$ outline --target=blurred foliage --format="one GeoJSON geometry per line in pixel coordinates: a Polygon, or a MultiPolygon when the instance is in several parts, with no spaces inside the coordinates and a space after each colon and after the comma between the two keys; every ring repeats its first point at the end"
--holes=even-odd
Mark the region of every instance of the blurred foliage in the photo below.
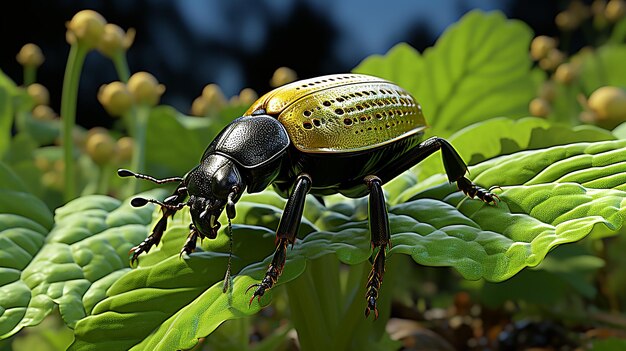
{"type": "MultiPolygon", "coordinates": [[[[114,62],[120,80],[102,87],[98,99],[116,119],[113,128],[84,130],[70,119],[77,85],[64,90],[61,118],[47,106],[45,87],[32,88],[41,57],[20,54],[29,80],[20,86],[0,71],[0,340],[0,350],[130,350],[228,350],[355,349],[386,350],[437,344],[440,349],[462,350],[543,348],[595,350],[622,349],[626,338],[624,252],[624,222],[626,210],[626,69],[626,24],[623,0],[594,1],[592,6],[573,0],[555,20],[563,32],[563,38],[535,37],[527,25],[494,12],[471,11],[441,35],[435,45],[421,53],[402,42],[385,54],[366,58],[353,71],[387,78],[408,90],[420,102],[429,125],[428,134],[447,138],[470,165],[470,177],[482,186],[493,187],[501,200],[494,206],[467,199],[447,182],[438,155],[433,155],[385,185],[393,243],[379,303],[381,314],[376,323],[362,317],[364,287],[370,268],[371,251],[367,220],[367,199],[347,199],[335,194],[324,199],[308,198],[297,242],[288,253],[286,268],[277,285],[258,303],[249,304],[248,286],[261,280],[271,259],[276,229],[286,201],[271,190],[244,195],[237,205],[237,216],[232,224],[234,277],[227,291],[223,291],[230,241],[225,227],[215,240],[202,241],[198,251],[182,258],[178,255],[188,233],[189,209],[173,218],[160,244],[140,258],[138,268],[130,268],[127,251],[145,238],[161,214],[152,207],[132,208],[129,199],[136,193],[162,200],[168,192],[112,176],[116,168],[129,168],[159,177],[181,176],[196,165],[209,140],[259,96],[249,88],[228,99],[215,84],[208,84],[193,104],[191,117],[158,102],[167,89],[147,72],[129,72],[124,55],[131,47],[134,32],[110,27],[96,12],[79,13],[68,26],[69,56],[66,83],[79,78],[85,51],[96,49],[114,62]],[[568,34],[583,25],[594,31],[597,42],[570,55],[566,47],[568,34]],[[107,39],[113,47],[97,44],[106,25],[119,40],[107,39]],[[66,191],[71,178],[77,194],[66,191]]],[[[296,72],[281,67],[271,79],[276,87],[296,79],[296,72]]],[[[22,51],[37,54],[37,48],[29,46],[22,51]]]]}

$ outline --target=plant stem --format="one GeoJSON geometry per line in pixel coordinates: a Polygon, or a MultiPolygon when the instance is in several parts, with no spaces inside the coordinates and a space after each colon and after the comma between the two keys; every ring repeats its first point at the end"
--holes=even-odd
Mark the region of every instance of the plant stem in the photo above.
{"type": "Polygon", "coordinates": [[[130,76],[130,72],[127,61],[125,53],[126,52],[120,51],[115,55],[113,56],[112,60],[114,65],[120,81],[127,83],[130,76]]]}
{"type": "MultiPolygon", "coordinates": [[[[129,124],[131,125],[130,132],[134,140],[134,147],[131,162],[131,168],[134,172],[143,173],[145,165],[145,157],[147,126],[150,113],[151,110],[149,106],[145,105],[138,105],[133,107],[129,120],[129,124]]],[[[129,186],[128,196],[137,193],[139,190],[139,183],[137,179],[131,179],[129,186]]]]}
{"type": "Polygon", "coordinates": [[[98,194],[107,194],[109,189],[108,189],[110,177],[113,171],[112,169],[112,165],[109,163],[102,165],[99,170],[100,170],[98,177],[97,195],[98,194]]]}
{"type": "Polygon", "coordinates": [[[26,65],[28,66],[24,66],[24,72],[23,83],[24,87],[28,87],[30,85],[36,82],[36,73],[37,69],[36,67],[31,65],[26,65]]]}
{"type": "Polygon", "coordinates": [[[78,89],[81,72],[88,48],[78,43],[71,45],[65,72],[62,91],[61,108],[62,130],[65,170],[64,178],[65,186],[64,193],[65,201],[69,201],[75,198],[77,193],[76,186],[74,156],[73,130],[76,123],[76,109],[78,89]]]}

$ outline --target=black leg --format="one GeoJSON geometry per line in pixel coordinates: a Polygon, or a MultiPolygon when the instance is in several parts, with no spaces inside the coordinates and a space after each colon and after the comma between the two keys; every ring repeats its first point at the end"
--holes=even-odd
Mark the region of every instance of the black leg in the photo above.
{"type": "Polygon", "coordinates": [[[416,155],[418,162],[438,150],[441,150],[444,167],[447,175],[450,182],[457,182],[458,188],[471,198],[477,197],[481,200],[488,203],[494,203],[498,196],[483,188],[474,184],[474,183],[465,177],[467,170],[467,166],[454,148],[445,139],[434,137],[426,140],[418,147],[419,151],[416,155]]]}
{"type": "Polygon", "coordinates": [[[167,227],[168,218],[172,216],[185,205],[184,202],[186,195],[186,188],[181,184],[176,190],[173,195],[165,199],[162,204],[155,200],[147,200],[139,198],[142,202],[155,202],[161,204],[162,216],[154,227],[151,234],[141,243],[130,250],[132,253],[130,260],[131,266],[137,261],[139,255],[144,252],[148,252],[152,246],[157,245],[160,241],[163,234],[167,227]]]}
{"type": "Polygon", "coordinates": [[[370,312],[374,310],[374,318],[378,319],[378,312],[376,303],[380,287],[382,283],[385,269],[385,255],[387,246],[391,246],[388,216],[383,192],[381,179],[375,176],[368,176],[364,179],[370,192],[368,205],[369,223],[372,249],[378,249],[373,262],[372,270],[369,275],[366,287],[366,296],[367,306],[365,312],[366,317],[369,316],[370,312]]]}
{"type": "Polygon", "coordinates": [[[190,224],[189,227],[190,231],[188,235],[188,237],[180,252],[179,256],[183,257],[182,256],[184,253],[188,255],[192,253],[195,250],[198,238],[203,237],[202,233],[199,232],[193,224],[190,224]]]}
{"type": "Polygon", "coordinates": [[[250,304],[256,296],[259,301],[266,291],[273,287],[283,270],[286,258],[287,247],[289,244],[293,245],[295,241],[297,233],[301,220],[306,196],[310,189],[312,184],[311,178],[306,174],[300,174],[297,179],[292,193],[287,202],[277,230],[276,249],[271,263],[261,283],[251,285],[247,290],[252,288],[256,288],[253,295],[250,300],[250,304]]]}

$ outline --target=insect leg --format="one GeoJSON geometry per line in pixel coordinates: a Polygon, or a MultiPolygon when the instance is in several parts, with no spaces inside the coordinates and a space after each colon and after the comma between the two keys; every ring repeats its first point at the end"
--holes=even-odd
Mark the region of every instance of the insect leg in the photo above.
{"type": "Polygon", "coordinates": [[[420,144],[418,148],[420,152],[416,155],[424,155],[420,157],[422,159],[438,150],[441,150],[444,167],[447,175],[450,182],[456,182],[459,189],[471,198],[477,197],[481,200],[488,203],[495,203],[498,196],[490,191],[483,188],[475,184],[464,176],[467,172],[467,166],[460,156],[450,143],[444,139],[437,137],[432,137],[420,144]]]}
{"type": "Polygon", "coordinates": [[[374,249],[378,248],[366,286],[366,296],[367,306],[365,310],[366,318],[373,310],[375,320],[379,317],[376,303],[378,295],[383,279],[385,268],[385,257],[387,246],[391,246],[388,216],[383,192],[381,179],[375,176],[367,176],[364,180],[370,192],[368,206],[369,224],[372,248],[374,249]]]}
{"type": "Polygon", "coordinates": [[[310,189],[312,184],[311,178],[306,174],[300,174],[297,179],[294,189],[291,195],[288,199],[277,230],[276,249],[271,263],[261,283],[251,285],[247,290],[256,288],[253,295],[250,300],[250,305],[256,296],[259,301],[266,291],[273,287],[283,270],[286,258],[287,248],[289,244],[293,245],[295,241],[297,233],[301,220],[306,196],[310,189]]]}
{"type": "MultiPolygon", "coordinates": [[[[163,234],[167,227],[167,219],[172,216],[181,208],[185,205],[183,202],[186,196],[186,187],[182,184],[178,186],[173,195],[164,200],[161,206],[162,216],[154,227],[151,234],[141,243],[130,250],[132,253],[130,260],[131,266],[138,260],[138,256],[142,253],[150,250],[152,246],[157,245],[160,241],[163,234]]],[[[149,203],[153,201],[145,201],[149,203]]]]}

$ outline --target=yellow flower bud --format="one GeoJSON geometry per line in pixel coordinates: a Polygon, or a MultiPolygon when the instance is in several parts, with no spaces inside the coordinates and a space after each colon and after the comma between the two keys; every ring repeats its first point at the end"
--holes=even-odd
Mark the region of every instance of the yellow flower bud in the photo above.
{"type": "Polygon", "coordinates": [[[147,72],[137,72],[131,76],[128,82],[128,89],[133,97],[135,102],[141,104],[145,104],[151,106],[157,105],[161,96],[165,91],[165,87],[161,84],[159,84],[155,77],[151,74],[147,72]]]}
{"type": "Polygon", "coordinates": [[[102,15],[95,11],[91,10],[82,10],[75,14],[71,21],[65,24],[68,30],[66,37],[69,43],[72,44],[78,42],[90,48],[95,48],[101,39],[104,32],[106,21],[102,15]]]}
{"type": "Polygon", "coordinates": [[[208,113],[209,106],[206,100],[201,96],[196,98],[195,98],[193,102],[192,103],[191,110],[190,112],[192,116],[203,117],[201,116],[206,116],[208,113]]]}
{"type": "Polygon", "coordinates": [[[46,87],[42,85],[37,83],[33,83],[26,88],[28,95],[32,98],[36,105],[49,105],[49,92],[46,87]]]}
{"type": "Polygon", "coordinates": [[[623,0],[610,0],[607,4],[605,10],[605,15],[608,21],[613,23],[618,21],[623,18],[626,13],[626,2],[623,0]]]}
{"type": "Polygon", "coordinates": [[[585,20],[590,17],[591,13],[591,10],[589,6],[584,3],[580,0],[572,0],[568,7],[568,11],[576,18],[579,23],[585,20]]]}
{"type": "Polygon", "coordinates": [[[256,101],[258,99],[258,95],[253,89],[249,88],[245,88],[240,92],[239,96],[238,103],[242,104],[249,105],[256,101]]]}
{"type": "Polygon", "coordinates": [[[126,32],[116,24],[108,23],[104,27],[104,31],[101,39],[96,48],[104,55],[110,58],[112,58],[120,52],[124,52],[131,46],[135,36],[135,30],[131,28],[126,32]]]}
{"type": "Polygon", "coordinates": [[[531,57],[535,60],[539,60],[547,57],[550,51],[556,48],[557,42],[554,38],[542,35],[543,36],[538,36],[533,39],[531,43],[530,49],[530,53],[531,57]]]}
{"type": "Polygon", "coordinates": [[[558,82],[564,84],[569,84],[576,78],[577,74],[577,70],[574,64],[567,63],[563,63],[558,66],[554,74],[554,79],[558,82]]]}
{"type": "Polygon", "coordinates": [[[275,88],[292,82],[296,80],[297,76],[295,71],[287,67],[281,67],[276,69],[270,81],[270,85],[275,88]]]}
{"type": "Polygon", "coordinates": [[[85,148],[87,153],[92,159],[96,163],[100,165],[106,164],[113,158],[115,149],[115,143],[112,138],[108,133],[94,133],[87,136],[86,144],[85,148]]]}
{"type": "Polygon", "coordinates": [[[121,162],[127,162],[131,160],[133,152],[134,146],[134,141],[132,137],[125,136],[117,140],[116,145],[116,159],[121,162]]]}
{"type": "Polygon", "coordinates": [[[620,123],[626,121],[626,91],[620,88],[612,86],[604,86],[599,88],[591,94],[587,102],[589,109],[596,114],[596,123],[604,127],[611,128],[616,126],[620,123]]]}
{"type": "Polygon", "coordinates": [[[219,85],[213,83],[205,86],[203,89],[201,97],[207,102],[207,104],[216,110],[218,110],[225,106],[227,101],[219,85]]]}
{"type": "Polygon", "coordinates": [[[116,81],[100,87],[97,97],[99,101],[110,115],[116,117],[121,116],[127,112],[132,106],[133,102],[133,98],[127,86],[121,82],[116,81]]]}
{"type": "Polygon", "coordinates": [[[546,117],[551,113],[551,108],[549,102],[542,98],[536,98],[532,100],[531,101],[529,105],[529,111],[533,116],[545,118],[546,117]]]}
{"type": "Polygon", "coordinates": [[[24,45],[18,53],[16,57],[17,61],[23,66],[38,67],[43,63],[45,59],[43,54],[40,48],[34,44],[30,43],[24,45]]]}
{"type": "Polygon", "coordinates": [[[580,22],[578,17],[570,11],[563,11],[556,15],[555,22],[558,28],[563,31],[571,31],[575,29],[579,26],[580,22]]]}
{"type": "Polygon", "coordinates": [[[539,65],[542,69],[550,71],[553,70],[565,60],[565,54],[556,48],[549,51],[546,57],[539,61],[539,65]]]}
{"type": "Polygon", "coordinates": [[[57,118],[57,115],[51,107],[47,105],[38,105],[33,109],[32,114],[32,116],[37,120],[52,120],[57,118]]]}

